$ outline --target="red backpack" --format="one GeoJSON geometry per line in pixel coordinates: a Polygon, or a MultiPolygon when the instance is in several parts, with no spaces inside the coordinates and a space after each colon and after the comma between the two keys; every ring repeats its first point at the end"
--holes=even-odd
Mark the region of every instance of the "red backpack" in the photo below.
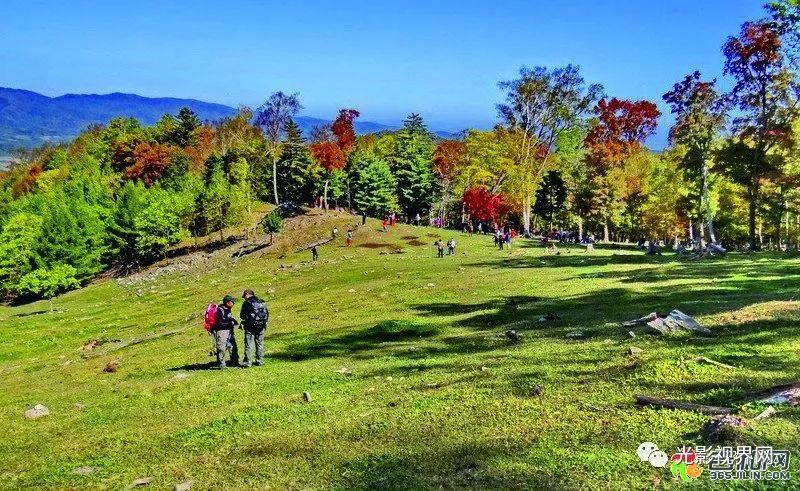
{"type": "Polygon", "coordinates": [[[204,315],[204,321],[203,326],[205,330],[210,332],[213,327],[217,321],[218,309],[216,304],[210,303],[206,309],[204,315]]]}

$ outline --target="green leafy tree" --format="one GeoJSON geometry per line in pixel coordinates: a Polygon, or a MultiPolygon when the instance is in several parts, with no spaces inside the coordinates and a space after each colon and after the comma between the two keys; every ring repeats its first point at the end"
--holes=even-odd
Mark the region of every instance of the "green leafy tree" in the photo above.
{"type": "Polygon", "coordinates": [[[181,241],[187,234],[181,223],[180,209],[172,193],[162,190],[155,190],[150,192],[147,204],[134,219],[133,228],[136,237],[135,244],[137,254],[141,257],[165,257],[169,247],[181,241]]]}
{"type": "Polygon", "coordinates": [[[723,100],[714,88],[715,80],[703,82],[699,72],[695,71],[673,86],[672,90],[662,97],[671,107],[677,121],[670,130],[669,138],[672,143],[685,146],[687,150],[682,161],[683,168],[699,183],[699,202],[697,218],[705,218],[710,241],[716,243],[713,215],[713,208],[710,198],[710,176],[709,171],[713,143],[718,134],[725,126],[726,114],[723,100]]]}
{"type": "Polygon", "coordinates": [[[273,211],[265,215],[261,221],[260,224],[264,232],[270,234],[270,244],[272,243],[274,238],[274,234],[278,233],[284,228],[283,220],[277,210],[273,210],[273,211]]]}
{"type": "Polygon", "coordinates": [[[53,310],[52,298],[56,295],[79,287],[80,283],[76,277],[78,271],[73,267],[66,264],[56,264],[51,268],[34,270],[21,278],[17,287],[17,292],[22,295],[32,295],[41,298],[49,299],[50,304],[50,310],[53,310]]]}
{"type": "Polygon", "coordinates": [[[224,173],[222,159],[218,156],[213,156],[207,163],[207,168],[205,178],[205,184],[203,192],[199,198],[199,205],[200,215],[206,234],[217,231],[220,233],[220,240],[224,240],[224,228],[226,224],[226,216],[230,203],[229,199],[230,185],[224,173]]]}
{"type": "Polygon", "coordinates": [[[397,183],[397,193],[399,200],[399,206],[407,217],[414,217],[417,213],[424,214],[437,197],[437,184],[433,169],[433,158],[435,146],[422,118],[417,114],[412,113],[407,118],[402,129],[397,132],[395,150],[391,160],[392,166],[397,183]]]}
{"type": "Polygon", "coordinates": [[[23,212],[13,214],[5,223],[0,234],[0,292],[10,292],[15,290],[20,279],[34,268],[34,257],[35,247],[40,240],[42,223],[43,221],[41,217],[30,213],[23,212]]]}
{"type": "Polygon", "coordinates": [[[64,188],[58,188],[42,196],[38,201],[37,211],[42,217],[42,233],[35,249],[36,264],[37,268],[48,268],[58,264],[66,264],[76,268],[76,277],[80,280],[88,278],[102,270],[106,264],[104,260],[109,248],[110,238],[105,217],[107,210],[89,201],[92,197],[88,183],[75,183],[64,188]]]}
{"type": "Polygon", "coordinates": [[[389,212],[397,208],[396,183],[388,163],[374,155],[366,155],[354,163],[355,170],[355,185],[354,200],[359,209],[373,216],[384,216],[389,212]]]}
{"type": "Polygon", "coordinates": [[[506,102],[497,106],[498,112],[503,121],[512,148],[513,194],[521,204],[524,233],[529,233],[531,202],[536,187],[548,167],[561,133],[583,125],[594,104],[602,95],[602,86],[595,84],[587,86],[576,65],[550,70],[545,67],[521,68],[517,79],[498,83],[506,95],[506,102]]]}

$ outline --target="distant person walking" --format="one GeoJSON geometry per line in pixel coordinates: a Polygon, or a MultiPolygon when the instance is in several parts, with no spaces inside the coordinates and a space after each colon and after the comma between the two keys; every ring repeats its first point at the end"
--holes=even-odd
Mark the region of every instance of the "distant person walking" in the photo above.
{"type": "Polygon", "coordinates": [[[447,244],[448,248],[448,255],[454,255],[455,251],[456,243],[454,239],[450,239],[447,244]]]}
{"type": "Polygon", "coordinates": [[[367,219],[367,215],[366,211],[362,211],[362,226],[366,224],[367,219]]]}
{"type": "Polygon", "coordinates": [[[244,301],[241,309],[240,316],[245,338],[243,367],[250,367],[252,363],[259,367],[264,361],[264,345],[263,347],[264,334],[268,323],[269,313],[266,302],[255,296],[253,290],[247,289],[243,294],[244,301]],[[255,361],[253,361],[254,352],[255,350],[255,361]]]}
{"type": "Polygon", "coordinates": [[[444,256],[444,246],[445,248],[443,241],[439,238],[435,243],[438,253],[438,258],[443,258],[444,256]]]}
{"type": "Polygon", "coordinates": [[[318,257],[318,253],[316,245],[311,246],[312,261],[317,261],[318,257]]]}
{"type": "Polygon", "coordinates": [[[348,247],[352,244],[353,240],[353,233],[351,229],[348,229],[347,231],[345,243],[345,246],[348,247]]]}
{"type": "Polygon", "coordinates": [[[236,302],[233,296],[226,295],[217,309],[216,321],[212,329],[216,343],[216,352],[217,364],[219,368],[226,368],[225,355],[228,346],[230,345],[231,349],[230,362],[235,365],[238,364],[238,349],[234,333],[234,328],[238,323],[234,317],[231,310],[236,302]]]}
{"type": "Polygon", "coordinates": [[[419,213],[415,214],[414,223],[415,226],[419,226],[421,221],[421,217],[419,213]]]}

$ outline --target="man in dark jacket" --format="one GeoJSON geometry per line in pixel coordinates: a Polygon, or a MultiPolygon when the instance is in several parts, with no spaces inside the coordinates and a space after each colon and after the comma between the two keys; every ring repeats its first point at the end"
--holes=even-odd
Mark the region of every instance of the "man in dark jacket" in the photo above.
{"type": "Polygon", "coordinates": [[[255,296],[253,290],[248,289],[243,292],[243,302],[240,314],[245,337],[245,353],[243,367],[250,367],[252,362],[258,367],[263,364],[264,352],[263,342],[268,320],[269,314],[266,302],[255,296]],[[253,353],[255,348],[255,361],[253,362],[253,353]]]}
{"type": "Polygon", "coordinates": [[[235,365],[238,364],[238,349],[234,334],[234,328],[238,323],[232,314],[231,310],[235,303],[235,298],[227,294],[223,299],[221,304],[217,308],[217,312],[216,321],[212,329],[216,343],[216,351],[217,361],[219,368],[226,368],[225,352],[229,344],[231,348],[230,362],[235,365]]]}

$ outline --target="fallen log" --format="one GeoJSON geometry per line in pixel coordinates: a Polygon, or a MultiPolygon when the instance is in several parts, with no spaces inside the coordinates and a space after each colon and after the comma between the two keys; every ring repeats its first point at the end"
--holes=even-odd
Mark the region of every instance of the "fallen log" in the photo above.
{"type": "Polygon", "coordinates": [[[701,356],[694,359],[695,362],[701,363],[705,363],[721,367],[726,369],[733,370],[737,368],[731,365],[725,364],[711,359],[704,356],[701,356]]]}
{"type": "Polygon", "coordinates": [[[645,406],[661,407],[691,411],[696,411],[701,413],[710,415],[727,414],[731,414],[734,410],[730,408],[695,404],[674,400],[651,397],[643,395],[635,395],[635,400],[637,404],[645,406]]]}
{"type": "Polygon", "coordinates": [[[294,252],[297,253],[304,251],[302,250],[307,250],[317,246],[323,245],[328,243],[336,239],[336,237],[329,237],[329,238],[312,243],[297,250],[294,252]]]}
{"type": "Polygon", "coordinates": [[[104,355],[117,350],[152,340],[170,336],[183,333],[189,330],[191,328],[184,328],[160,333],[156,333],[138,338],[132,338],[131,340],[114,345],[104,350],[85,353],[81,356],[85,359],[104,355]]]}

